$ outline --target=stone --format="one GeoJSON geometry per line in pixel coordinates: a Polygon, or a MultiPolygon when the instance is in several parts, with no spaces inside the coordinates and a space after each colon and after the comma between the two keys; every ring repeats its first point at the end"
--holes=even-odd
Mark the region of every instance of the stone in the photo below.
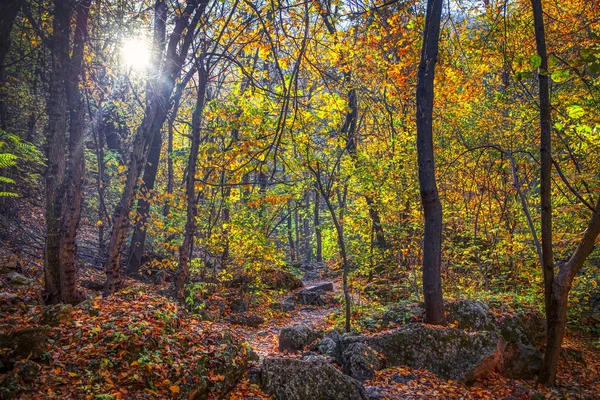
{"type": "Polygon", "coordinates": [[[266,272],[263,279],[263,283],[265,284],[268,289],[279,290],[294,290],[303,287],[302,281],[293,274],[291,272],[279,270],[272,270],[266,272]]]}
{"type": "Polygon", "coordinates": [[[306,293],[312,292],[316,292],[321,291],[325,292],[334,290],[333,283],[329,282],[325,282],[305,289],[302,291],[306,293]]]}
{"type": "Polygon", "coordinates": [[[8,292],[0,292],[0,303],[7,304],[15,303],[18,299],[18,295],[14,293],[8,292]]]}
{"type": "Polygon", "coordinates": [[[342,355],[342,362],[344,370],[344,373],[362,382],[373,378],[376,370],[382,369],[383,364],[376,353],[370,347],[363,343],[358,342],[356,343],[351,343],[344,351],[342,355]]]}
{"type": "Polygon", "coordinates": [[[6,256],[0,257],[0,270],[2,273],[6,273],[12,271],[16,271],[21,269],[21,263],[18,256],[14,254],[11,254],[6,256]]]}
{"type": "Polygon", "coordinates": [[[444,308],[449,312],[448,321],[451,322],[457,321],[459,328],[471,331],[494,331],[496,326],[494,317],[490,314],[490,310],[487,304],[477,300],[467,299],[463,299],[448,303],[444,308]]]}
{"type": "Polygon", "coordinates": [[[288,299],[280,303],[278,302],[270,304],[270,308],[274,310],[276,310],[288,312],[295,310],[296,306],[295,305],[292,301],[288,299]]]}
{"type": "Polygon", "coordinates": [[[391,376],[390,381],[397,384],[401,384],[405,385],[410,382],[415,380],[418,379],[418,376],[410,373],[405,375],[395,374],[391,376]]]}
{"type": "Polygon", "coordinates": [[[378,336],[370,337],[357,336],[353,337],[342,337],[342,345],[344,349],[352,343],[361,341],[385,357],[387,366],[407,366],[414,369],[426,369],[445,379],[450,379],[469,383],[476,379],[486,376],[496,368],[500,361],[501,342],[497,333],[488,331],[469,333],[457,328],[434,327],[427,325],[415,323],[410,323],[396,330],[384,333],[378,336]]]}
{"type": "Polygon", "coordinates": [[[322,360],[302,360],[276,357],[263,359],[261,379],[261,389],[276,400],[306,400],[310,399],[329,400],[365,400],[369,399],[365,390],[359,382],[352,378],[343,374],[329,363],[322,360]]]}
{"type": "Polygon", "coordinates": [[[46,350],[46,341],[51,328],[44,326],[41,327],[30,327],[14,331],[10,336],[14,350],[10,354],[10,358],[15,359],[24,359],[39,360],[46,350]]]}
{"type": "MultiPolygon", "coordinates": [[[[505,376],[514,379],[532,379],[536,377],[541,367],[542,355],[536,343],[536,338],[526,325],[521,316],[515,315],[505,315],[498,319],[497,331],[501,336],[505,343],[503,349],[501,362],[499,368],[501,373],[505,376]]],[[[541,331],[545,331],[545,327],[537,326],[541,331]]]]}
{"type": "Polygon", "coordinates": [[[326,337],[319,342],[317,347],[319,352],[324,355],[329,357],[336,358],[338,350],[338,348],[337,344],[333,339],[329,337],[326,337]]]}
{"type": "Polygon", "coordinates": [[[279,344],[278,348],[280,352],[286,351],[291,352],[298,352],[302,350],[318,337],[306,325],[300,324],[284,328],[280,331],[279,338],[279,344]]]}
{"type": "Polygon", "coordinates": [[[236,313],[240,313],[247,312],[249,308],[249,304],[248,302],[241,299],[233,299],[230,304],[230,308],[231,312],[236,313]]]}
{"type": "Polygon", "coordinates": [[[81,286],[88,289],[96,291],[102,291],[104,286],[104,282],[100,280],[99,280],[85,279],[87,280],[83,280],[80,282],[80,286],[81,286]]]}
{"type": "Polygon", "coordinates": [[[322,290],[312,291],[301,290],[292,296],[292,299],[301,304],[305,305],[324,306],[326,303],[322,296],[326,293],[322,290]]]}
{"type": "Polygon", "coordinates": [[[256,315],[248,314],[235,314],[237,315],[232,315],[226,318],[230,323],[238,325],[242,325],[252,327],[257,327],[265,322],[264,318],[256,315]]]}
{"type": "Polygon", "coordinates": [[[28,285],[31,283],[31,279],[28,278],[23,275],[18,273],[19,272],[11,272],[8,276],[8,283],[14,286],[21,286],[28,285]]]}
{"type": "Polygon", "coordinates": [[[68,304],[57,304],[53,305],[44,307],[43,312],[43,316],[42,323],[55,327],[72,321],[74,309],[72,305],[68,304]]]}

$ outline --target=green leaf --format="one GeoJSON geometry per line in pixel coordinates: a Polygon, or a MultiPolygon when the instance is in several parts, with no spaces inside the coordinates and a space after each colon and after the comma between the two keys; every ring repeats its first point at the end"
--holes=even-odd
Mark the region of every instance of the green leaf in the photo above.
{"type": "Polygon", "coordinates": [[[538,68],[541,66],[541,62],[542,60],[540,56],[536,54],[537,55],[534,55],[530,56],[530,62],[533,68],[538,68]]]}
{"type": "Polygon", "coordinates": [[[569,78],[570,72],[567,68],[562,70],[558,70],[551,74],[551,77],[554,82],[559,83],[566,81],[569,78]]]}
{"type": "Polygon", "coordinates": [[[568,114],[570,118],[575,119],[582,117],[585,113],[585,111],[581,106],[577,105],[572,105],[567,107],[567,114],[568,114]]]}

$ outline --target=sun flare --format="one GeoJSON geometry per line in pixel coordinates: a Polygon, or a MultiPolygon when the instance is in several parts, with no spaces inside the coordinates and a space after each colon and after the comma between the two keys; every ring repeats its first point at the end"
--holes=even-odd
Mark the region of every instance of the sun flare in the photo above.
{"type": "Polygon", "coordinates": [[[127,67],[137,71],[141,71],[147,68],[150,61],[150,49],[146,40],[138,37],[129,38],[122,42],[121,53],[124,62],[127,67]]]}

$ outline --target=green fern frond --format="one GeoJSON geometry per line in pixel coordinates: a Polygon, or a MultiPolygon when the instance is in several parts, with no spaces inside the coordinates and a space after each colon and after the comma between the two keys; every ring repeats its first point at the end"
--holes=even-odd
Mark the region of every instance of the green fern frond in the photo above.
{"type": "Polygon", "coordinates": [[[15,166],[17,157],[13,154],[7,153],[0,153],[0,168],[5,168],[13,166],[15,166]]]}
{"type": "Polygon", "coordinates": [[[0,197],[19,197],[19,195],[15,193],[11,192],[0,192],[0,197]]]}
{"type": "Polygon", "coordinates": [[[16,182],[12,179],[7,177],[1,176],[0,177],[0,183],[13,184],[16,182]]]}

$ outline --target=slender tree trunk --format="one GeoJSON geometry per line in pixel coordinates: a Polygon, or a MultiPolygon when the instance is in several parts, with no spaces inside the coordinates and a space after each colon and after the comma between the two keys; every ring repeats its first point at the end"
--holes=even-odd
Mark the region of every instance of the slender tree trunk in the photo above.
{"type": "Polygon", "coordinates": [[[64,183],[66,167],[66,160],[64,156],[66,152],[67,110],[67,102],[65,90],[66,68],[65,62],[69,56],[69,47],[70,21],[72,13],[70,5],[65,2],[56,1],[53,22],[53,33],[50,39],[51,49],[51,67],[49,83],[49,98],[47,104],[48,121],[45,129],[46,133],[46,145],[47,169],[45,175],[46,203],[46,235],[44,269],[45,281],[45,295],[47,303],[57,303],[61,301],[60,274],[60,241],[61,213],[59,189],[64,183]]]}
{"type": "MultiPolygon", "coordinates": [[[[323,262],[322,249],[322,235],[320,221],[320,195],[318,189],[315,189],[314,217],[315,234],[316,248],[316,262],[323,262]]],[[[287,223],[291,222],[291,220],[287,223]]]]}
{"type": "Polygon", "coordinates": [[[137,276],[140,267],[142,263],[142,259],[144,252],[147,229],[147,223],[149,219],[152,192],[155,184],[162,144],[162,133],[160,129],[154,133],[154,138],[149,153],[147,162],[143,173],[142,184],[140,189],[141,195],[138,200],[138,206],[137,210],[138,218],[131,238],[130,251],[126,272],[128,276],[137,276]]]}
{"type": "Polygon", "coordinates": [[[562,342],[566,331],[568,300],[568,295],[575,277],[582,267],[585,261],[593,250],[597,238],[600,233],[600,196],[597,200],[594,211],[582,238],[577,248],[569,260],[561,266],[558,273],[553,281],[549,307],[547,310],[547,319],[548,325],[546,350],[545,351],[539,378],[540,382],[547,385],[555,385],[558,364],[562,342]]]}
{"type": "Polygon", "coordinates": [[[21,7],[22,0],[5,0],[0,3],[0,129],[7,131],[8,119],[6,96],[4,85],[6,81],[6,64],[5,66],[6,57],[10,49],[11,41],[11,33],[13,25],[21,7]]]}
{"type": "Polygon", "coordinates": [[[293,236],[293,228],[292,213],[291,208],[290,201],[288,201],[288,214],[286,220],[287,218],[287,231],[288,241],[290,249],[290,262],[293,262],[292,263],[296,261],[296,248],[293,236]]]}
{"type": "Polygon", "coordinates": [[[552,159],[551,132],[551,120],[549,86],[548,65],[542,5],[540,0],[532,0],[535,34],[537,51],[540,61],[538,78],[539,86],[539,105],[541,134],[540,141],[541,175],[540,185],[541,225],[542,268],[543,272],[545,301],[547,313],[551,305],[552,290],[554,275],[554,262],[552,236],[553,232],[552,223],[551,187],[552,159]]]}
{"type": "Polygon", "coordinates": [[[310,264],[312,261],[311,235],[310,226],[310,192],[307,192],[305,197],[306,197],[305,209],[302,220],[303,242],[303,256],[305,264],[310,264]]]}
{"type": "Polygon", "coordinates": [[[189,261],[193,246],[195,232],[196,228],[197,202],[195,194],[195,177],[200,140],[200,133],[202,113],[205,103],[207,80],[207,72],[204,67],[202,59],[198,69],[199,81],[197,89],[197,101],[192,120],[191,145],[187,168],[186,187],[186,193],[187,205],[185,230],[183,242],[179,251],[179,270],[175,280],[175,294],[177,299],[181,301],[185,296],[185,284],[189,276],[189,261]]]}
{"type": "Polygon", "coordinates": [[[442,6],[442,0],[427,0],[427,12],[416,94],[417,108],[416,118],[417,122],[417,142],[420,190],[425,222],[423,261],[423,286],[425,305],[425,322],[432,324],[445,324],[445,320],[441,279],[442,210],[436,183],[432,128],[434,97],[434,73],[438,55],[438,44],[442,6]]]}
{"type": "MultiPolygon", "coordinates": [[[[125,185],[119,202],[115,210],[111,232],[106,272],[107,276],[102,296],[107,296],[113,293],[122,286],[121,263],[120,256],[129,219],[129,213],[132,207],[137,188],[137,182],[147,159],[154,132],[161,129],[168,115],[171,94],[174,88],[176,80],[180,74],[183,61],[186,57],[193,38],[194,31],[209,1],[203,0],[199,3],[195,0],[188,0],[185,9],[175,17],[174,27],[167,45],[166,55],[163,67],[152,85],[148,85],[149,96],[143,120],[136,132],[130,157],[125,185]],[[183,43],[177,46],[183,36],[183,43]],[[193,13],[191,23],[189,20],[193,13]]],[[[161,18],[162,10],[166,5],[166,1],[157,1],[155,6],[155,34],[159,24],[156,20],[161,18]]]]}

